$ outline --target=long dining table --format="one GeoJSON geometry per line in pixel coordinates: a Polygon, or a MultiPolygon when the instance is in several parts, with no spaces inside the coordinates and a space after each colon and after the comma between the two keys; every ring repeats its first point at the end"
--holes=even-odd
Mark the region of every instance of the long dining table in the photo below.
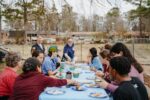
{"type": "MultiPolygon", "coordinates": [[[[63,86],[61,87],[48,87],[40,94],[39,99],[40,100],[111,100],[111,99],[108,95],[105,90],[99,87],[88,87],[84,86],[86,87],[85,91],[77,91],[72,88],[72,87],[63,86]],[[46,90],[50,90],[52,89],[56,89],[64,91],[64,94],[58,95],[53,95],[46,93],[46,90]],[[93,97],[89,95],[92,93],[100,93],[104,95],[106,96],[98,97],[93,97]]],[[[95,73],[89,70],[89,66],[85,64],[77,64],[78,68],[75,69],[77,70],[75,71],[80,72],[80,73],[78,78],[74,78],[74,77],[71,79],[78,81],[76,82],[85,83],[84,85],[90,83],[94,83],[95,81],[89,78],[95,77],[95,73]]],[[[69,70],[70,65],[66,65],[65,68],[67,70],[69,70]]]]}

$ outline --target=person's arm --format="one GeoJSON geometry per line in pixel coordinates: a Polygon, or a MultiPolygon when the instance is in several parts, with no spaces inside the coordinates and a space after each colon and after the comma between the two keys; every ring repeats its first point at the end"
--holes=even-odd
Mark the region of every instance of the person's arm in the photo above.
{"type": "Polygon", "coordinates": [[[106,88],[107,89],[112,92],[116,92],[115,91],[118,87],[118,86],[111,83],[109,83],[106,88]]]}
{"type": "Polygon", "coordinates": [[[44,64],[45,69],[47,72],[49,76],[56,74],[56,71],[52,71],[53,66],[52,66],[50,61],[45,61],[44,64]]]}
{"type": "Polygon", "coordinates": [[[67,80],[65,79],[58,79],[50,77],[45,76],[44,79],[44,83],[45,87],[49,87],[47,86],[52,87],[58,87],[62,86],[67,85],[67,80]]]}
{"type": "Polygon", "coordinates": [[[50,86],[51,87],[55,86],[58,87],[67,85],[71,84],[75,84],[76,82],[72,80],[68,79],[57,79],[50,77],[44,76],[44,81],[45,87],[50,86]]]}
{"type": "Polygon", "coordinates": [[[114,92],[118,87],[119,86],[112,84],[114,83],[109,83],[105,81],[105,80],[100,77],[98,78],[102,81],[97,83],[101,88],[107,89],[112,92],[114,92]]]}
{"type": "Polygon", "coordinates": [[[54,71],[48,70],[48,75],[51,76],[55,75],[57,72],[58,71],[54,71]]]}
{"type": "Polygon", "coordinates": [[[56,70],[52,71],[53,70],[48,70],[48,75],[51,76],[55,75],[59,70],[60,68],[59,66],[56,70]]]}
{"type": "Polygon", "coordinates": [[[43,48],[43,52],[45,55],[45,48],[44,44],[42,44],[43,48]]]}
{"type": "Polygon", "coordinates": [[[71,58],[69,57],[67,53],[64,54],[67,59],[67,60],[71,62],[71,58]]]}
{"type": "Polygon", "coordinates": [[[31,54],[33,54],[33,53],[36,49],[37,48],[33,45],[31,49],[31,54]]]}

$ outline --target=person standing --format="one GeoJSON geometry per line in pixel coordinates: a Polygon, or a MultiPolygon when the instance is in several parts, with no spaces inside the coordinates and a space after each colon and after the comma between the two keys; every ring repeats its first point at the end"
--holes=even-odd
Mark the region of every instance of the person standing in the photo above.
{"type": "Polygon", "coordinates": [[[75,54],[74,56],[75,52],[74,47],[74,43],[72,38],[69,38],[66,45],[64,47],[63,54],[62,61],[67,61],[71,62],[74,61],[75,54]]]}
{"type": "Polygon", "coordinates": [[[31,50],[31,54],[35,51],[40,51],[44,53],[45,53],[45,48],[43,44],[43,37],[42,36],[38,36],[37,39],[37,43],[32,46],[31,50]]]}

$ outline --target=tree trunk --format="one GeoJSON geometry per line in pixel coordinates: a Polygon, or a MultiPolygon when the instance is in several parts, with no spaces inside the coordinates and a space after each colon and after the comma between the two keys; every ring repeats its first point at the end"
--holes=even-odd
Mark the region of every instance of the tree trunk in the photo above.
{"type": "MultiPolygon", "coordinates": [[[[139,28],[140,32],[140,36],[141,38],[143,34],[142,33],[142,15],[140,13],[139,20],[139,28]]],[[[142,0],[140,0],[139,8],[140,7],[141,9],[142,5],[142,0]]]]}
{"type": "Polygon", "coordinates": [[[142,31],[142,18],[140,14],[139,21],[139,28],[140,32],[140,36],[141,38],[143,34],[142,31]]]}
{"type": "Polygon", "coordinates": [[[27,18],[27,9],[25,0],[23,0],[23,4],[24,6],[23,7],[24,13],[23,17],[24,15],[24,25],[26,28],[27,18]]]}
{"type": "Polygon", "coordinates": [[[1,25],[2,20],[1,9],[1,5],[0,8],[0,44],[2,41],[2,32],[1,34],[2,28],[2,23],[1,25]]]}

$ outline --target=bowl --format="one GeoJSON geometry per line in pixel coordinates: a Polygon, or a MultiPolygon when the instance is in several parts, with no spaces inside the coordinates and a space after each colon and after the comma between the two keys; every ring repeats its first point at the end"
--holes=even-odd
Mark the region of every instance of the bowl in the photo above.
{"type": "Polygon", "coordinates": [[[73,76],[74,78],[78,78],[80,73],[78,72],[73,72],[73,76]]]}

